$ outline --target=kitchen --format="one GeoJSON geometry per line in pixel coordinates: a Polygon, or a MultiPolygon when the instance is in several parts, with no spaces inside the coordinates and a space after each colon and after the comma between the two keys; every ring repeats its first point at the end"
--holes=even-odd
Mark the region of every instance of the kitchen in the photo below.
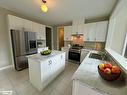
{"type": "MultiPolygon", "coordinates": [[[[7,91],[10,92],[10,95],[94,95],[126,95],[126,91],[127,87],[126,83],[127,79],[126,75],[127,73],[127,69],[126,65],[127,61],[127,52],[126,28],[127,18],[126,9],[127,5],[126,0],[122,0],[112,4],[110,8],[110,16],[97,19],[92,19],[90,20],[86,17],[79,18],[72,20],[66,24],[62,23],[58,23],[55,18],[54,26],[49,26],[53,23],[47,24],[43,24],[38,18],[38,20],[31,17],[30,19],[28,15],[24,16],[17,13],[12,9],[10,8],[11,12],[7,7],[9,3],[5,1],[0,1],[2,8],[0,8],[0,22],[5,22],[0,24],[1,28],[0,31],[3,31],[0,36],[1,40],[0,41],[1,45],[0,50],[1,59],[0,70],[0,94],[6,94],[3,92],[7,91]],[[25,55],[25,58],[28,58],[28,62],[29,68],[26,67],[19,70],[20,71],[15,70],[16,65],[14,65],[16,57],[15,54],[16,47],[14,43],[19,45],[22,51],[28,46],[32,51],[25,55]],[[103,68],[108,62],[112,67],[116,66],[118,70],[115,71],[119,72],[119,78],[114,81],[108,81],[99,73],[99,69],[103,68]],[[18,35],[19,37],[16,36],[18,40],[13,40],[15,39],[14,35],[18,35]],[[49,52],[49,55],[45,55],[44,51],[49,52]],[[25,42],[29,42],[29,44],[23,45],[25,42]],[[21,37],[23,34],[26,38],[21,37]],[[111,13],[111,9],[114,10],[111,13]],[[23,42],[23,44],[19,43],[23,42]],[[28,38],[28,40],[25,39],[28,38]]],[[[100,8],[106,8],[114,1],[99,1],[107,6],[100,6],[100,8]]],[[[85,0],[86,1],[81,1],[75,4],[90,4],[91,1],[85,0]]],[[[108,68],[108,71],[104,70],[107,74],[112,75],[113,70],[108,68]]],[[[50,10],[40,16],[49,16],[50,10]]],[[[94,7],[98,5],[96,2],[94,7]]],[[[51,21],[51,17],[47,18],[51,21]]],[[[87,7],[88,9],[88,6],[85,6],[82,8],[87,7]]],[[[62,20],[65,20],[64,16],[62,20]]],[[[62,3],[67,3],[66,1],[62,3]]],[[[18,1],[14,1],[18,3],[18,1]]],[[[10,1],[10,5],[12,4],[10,1]]],[[[49,2],[48,0],[45,1],[49,2]]]]}

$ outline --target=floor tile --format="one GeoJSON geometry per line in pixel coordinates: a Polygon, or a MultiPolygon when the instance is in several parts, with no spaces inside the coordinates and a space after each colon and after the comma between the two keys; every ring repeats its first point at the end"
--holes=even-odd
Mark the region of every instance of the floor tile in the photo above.
{"type": "Polygon", "coordinates": [[[39,91],[34,87],[32,85],[29,81],[29,74],[28,69],[23,70],[21,71],[17,71],[12,68],[1,71],[0,72],[0,90],[2,89],[6,90],[13,91],[13,94],[11,95],[71,95],[72,89],[72,81],[71,79],[74,73],[77,69],[78,67],[78,65],[70,62],[67,62],[66,65],[65,70],[52,81],[43,91],[39,91]]]}

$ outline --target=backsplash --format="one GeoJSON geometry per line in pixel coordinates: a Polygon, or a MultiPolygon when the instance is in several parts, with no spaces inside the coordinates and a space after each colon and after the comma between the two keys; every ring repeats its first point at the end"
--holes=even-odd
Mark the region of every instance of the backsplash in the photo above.
{"type": "MultiPolygon", "coordinates": [[[[103,42],[84,42],[83,45],[84,48],[86,49],[99,50],[103,50],[105,47],[105,43],[103,42]]],[[[64,46],[67,47],[70,43],[71,45],[71,41],[64,41],[64,46]]]]}

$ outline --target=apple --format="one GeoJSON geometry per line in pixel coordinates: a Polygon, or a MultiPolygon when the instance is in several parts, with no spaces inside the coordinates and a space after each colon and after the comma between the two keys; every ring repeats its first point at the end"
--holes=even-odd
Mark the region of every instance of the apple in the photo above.
{"type": "Polygon", "coordinates": [[[99,64],[99,68],[100,70],[104,70],[105,66],[103,63],[101,64],[99,64]]]}
{"type": "Polygon", "coordinates": [[[106,63],[105,66],[105,68],[110,68],[111,69],[112,68],[112,64],[110,63],[106,63]]]}
{"type": "Polygon", "coordinates": [[[105,70],[104,68],[104,73],[109,74],[111,74],[111,72],[110,68],[106,68],[105,70]]]}
{"type": "Polygon", "coordinates": [[[120,68],[117,66],[113,66],[111,70],[111,72],[116,74],[120,73],[120,68]]]}

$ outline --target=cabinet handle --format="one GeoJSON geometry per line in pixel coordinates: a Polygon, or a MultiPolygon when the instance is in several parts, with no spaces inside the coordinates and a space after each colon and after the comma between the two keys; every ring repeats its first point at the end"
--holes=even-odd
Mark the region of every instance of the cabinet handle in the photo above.
{"type": "Polygon", "coordinates": [[[51,65],[52,64],[52,60],[50,60],[48,65],[51,65]]]}
{"type": "Polygon", "coordinates": [[[63,58],[62,54],[61,56],[61,60],[63,58]]]}

